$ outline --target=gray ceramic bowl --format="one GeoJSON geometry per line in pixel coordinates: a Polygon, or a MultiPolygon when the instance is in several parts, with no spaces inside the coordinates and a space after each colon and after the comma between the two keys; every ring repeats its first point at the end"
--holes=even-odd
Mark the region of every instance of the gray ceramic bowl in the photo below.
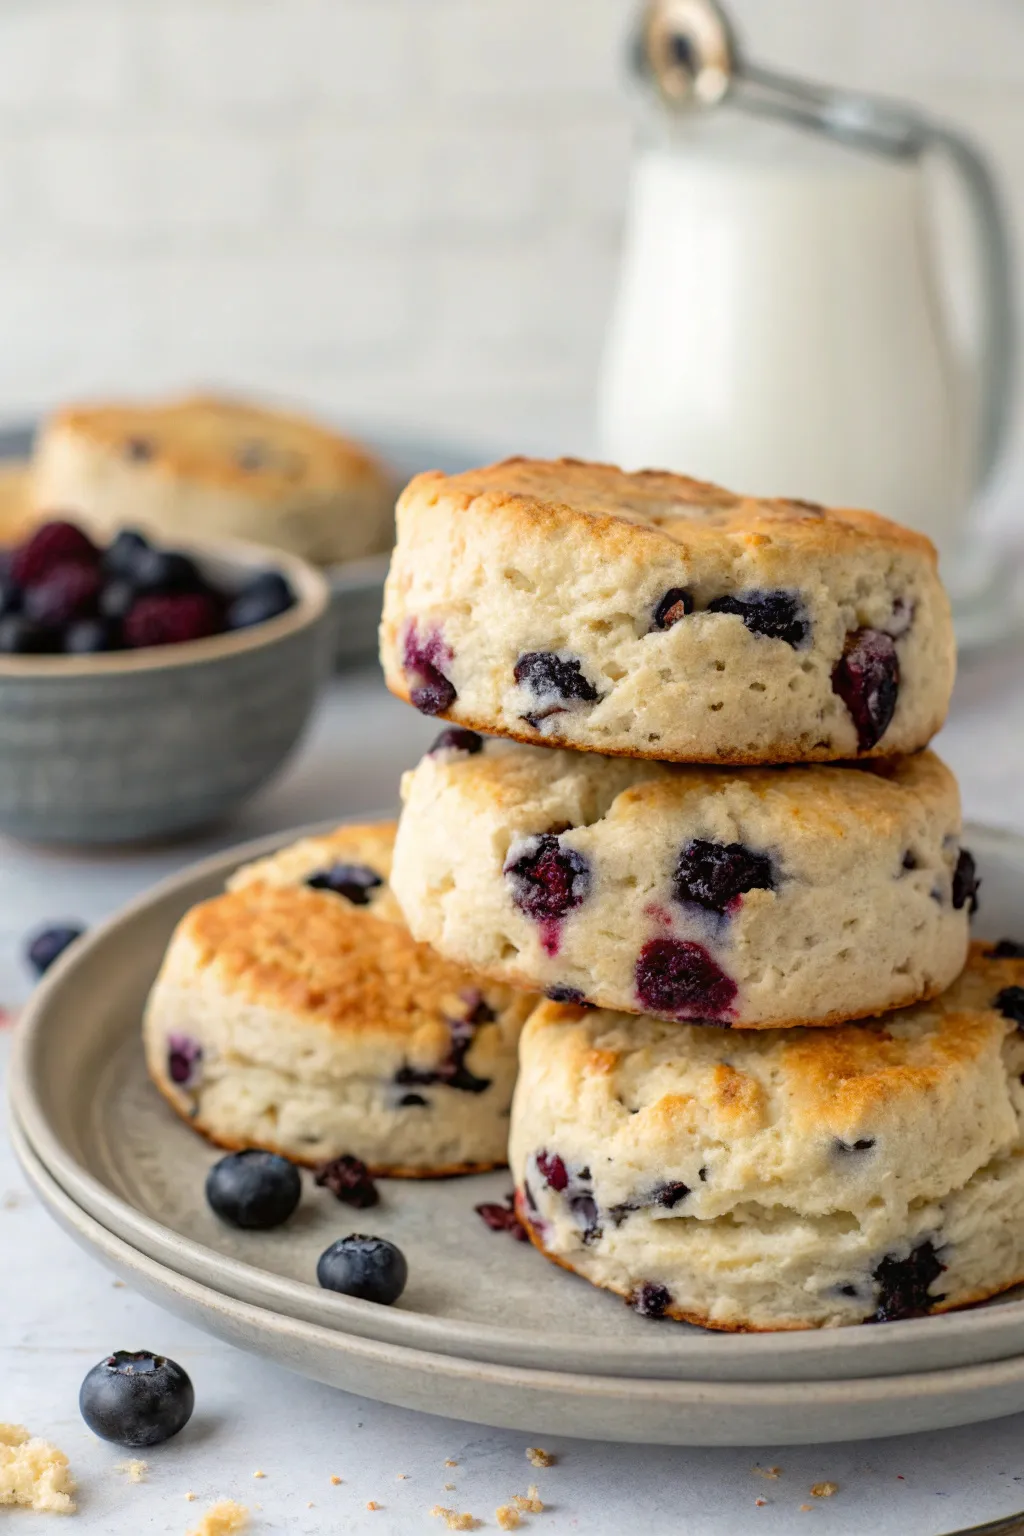
{"type": "Polygon", "coordinates": [[[278,569],[289,579],[298,600],[290,611],[252,628],[179,645],[85,657],[0,656],[0,832],[43,843],[106,844],[138,841],[183,833],[221,818],[262,785],[282,763],[301,734],[330,663],[329,589],[322,575],[297,558],[253,544],[185,541],[179,546],[194,557],[206,575],[230,589],[262,569],[278,569]]]}

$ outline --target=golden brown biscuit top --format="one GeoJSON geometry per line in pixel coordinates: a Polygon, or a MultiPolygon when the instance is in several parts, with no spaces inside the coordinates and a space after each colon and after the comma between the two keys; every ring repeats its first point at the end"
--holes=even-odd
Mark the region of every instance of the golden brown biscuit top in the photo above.
{"type": "Polygon", "coordinates": [[[283,494],[301,487],[326,489],[366,478],[387,481],[384,469],[364,447],[306,418],[223,397],[195,395],[176,401],[148,404],[103,404],[67,407],[57,412],[48,425],[51,430],[72,432],[102,446],[120,450],[133,469],[161,475],[194,479],[250,494],[283,494]]]}
{"type": "Polygon", "coordinates": [[[998,1054],[1017,1023],[996,1001],[1007,988],[1024,988],[1024,959],[994,957],[992,943],[973,943],[963,975],[940,998],[878,1017],[820,1030],[719,1031],[543,1001],[532,1014],[523,1036],[524,1051],[543,1050],[562,1075],[563,1088],[575,1097],[592,1090],[636,1113],[638,1131],[668,1140],[715,1125],[724,1135],[749,1135],[782,1118],[800,1135],[848,1138],[875,1116],[901,1117],[903,1107],[918,1102],[926,1113],[940,1113],[943,1091],[955,1092],[965,1073],[998,1054]],[[534,1045],[534,1036],[552,1031],[542,1046],[534,1045]]]}
{"type": "Polygon", "coordinates": [[[869,541],[924,556],[934,566],[938,559],[932,543],[923,535],[867,511],[829,508],[797,499],[760,499],[738,495],[715,485],[665,471],[649,470],[631,473],[611,465],[568,459],[549,461],[515,458],[452,476],[430,471],[413,479],[399,498],[399,509],[442,504],[447,511],[504,512],[538,527],[582,517],[609,529],[623,523],[645,528],[693,548],[728,537],[751,546],[772,544],[797,548],[856,547],[869,541]]]}
{"type": "Polygon", "coordinates": [[[566,780],[566,792],[579,797],[588,826],[610,815],[642,825],[655,813],[685,814],[708,796],[725,796],[736,813],[762,809],[777,820],[780,835],[785,831],[820,837],[839,837],[853,828],[881,838],[903,832],[913,804],[938,812],[959,823],[959,793],[954,776],[935,754],[928,750],[902,758],[850,764],[798,765],[783,767],[723,767],[602,758],[599,754],[571,754],[542,747],[489,743],[482,754],[448,760],[430,759],[434,772],[455,784],[468,805],[490,814],[506,814],[518,823],[524,807],[535,805],[539,813],[549,808],[560,777],[566,780]]]}
{"type": "Polygon", "coordinates": [[[254,883],[197,905],[182,921],[178,936],[191,945],[193,962],[201,972],[211,967],[225,992],[346,1034],[372,1033],[416,1038],[417,1050],[442,1056],[451,1044],[450,1024],[478,1015],[478,1022],[488,1023],[510,1005],[515,996],[509,988],[478,981],[471,973],[437,955],[428,945],[417,943],[402,925],[381,920],[342,900],[300,885],[275,887],[254,883]],[[482,1005],[490,1017],[479,1017],[482,1005]]]}

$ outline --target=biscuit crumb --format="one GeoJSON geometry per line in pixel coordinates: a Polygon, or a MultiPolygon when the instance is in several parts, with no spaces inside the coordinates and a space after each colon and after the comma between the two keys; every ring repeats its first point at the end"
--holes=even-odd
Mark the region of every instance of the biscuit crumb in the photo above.
{"type": "Polygon", "coordinates": [[[831,1497],[839,1491],[839,1484],[829,1481],[825,1481],[817,1483],[811,1487],[810,1492],[813,1497],[818,1498],[826,1498],[831,1497]]]}
{"type": "Polygon", "coordinates": [[[521,1524],[520,1514],[513,1505],[504,1505],[497,1508],[495,1516],[498,1526],[503,1530],[509,1531],[518,1529],[521,1524]]]}
{"type": "Polygon", "coordinates": [[[340,1477],[336,1475],[332,1475],[330,1478],[330,1483],[334,1486],[341,1485],[342,1481],[340,1477]]]}
{"type": "Polygon", "coordinates": [[[132,1459],[118,1464],[116,1470],[125,1474],[131,1483],[140,1483],[146,1480],[146,1474],[148,1470],[148,1465],[144,1460],[132,1459]]]}
{"type": "Polygon", "coordinates": [[[127,1288],[125,1282],[116,1278],[112,1283],[112,1288],[127,1288]]]}
{"type": "Polygon", "coordinates": [[[777,1466],[766,1468],[756,1464],[751,1469],[753,1474],[758,1475],[770,1480],[774,1480],[780,1477],[782,1469],[777,1466]]]}
{"type": "Polygon", "coordinates": [[[369,1511],[375,1511],[380,1509],[381,1507],[378,1502],[372,1500],[368,1500],[365,1507],[369,1511]]]}
{"type": "Polygon", "coordinates": [[[4,1210],[10,1211],[18,1208],[20,1202],[18,1194],[11,1190],[3,1195],[2,1206],[4,1210]]]}
{"type": "Polygon", "coordinates": [[[754,1502],[756,1507],[766,1507],[768,1501],[762,1497],[758,1497],[754,1502]]]}
{"type": "Polygon", "coordinates": [[[799,1512],[810,1512],[813,1510],[813,1506],[805,1503],[799,1506],[799,1512]]]}
{"type": "Polygon", "coordinates": [[[447,1459],[443,1464],[447,1467],[454,1467],[458,1466],[458,1462],[453,1459],[447,1459]]]}
{"type": "Polygon", "coordinates": [[[193,1491],[187,1491],[185,1495],[185,1500],[191,1502],[196,1500],[197,1496],[193,1491]]]}
{"type": "Polygon", "coordinates": [[[232,1499],[220,1500],[207,1511],[200,1523],[188,1536],[239,1536],[248,1529],[249,1521],[249,1511],[232,1499]]]}
{"type": "Polygon", "coordinates": [[[408,1480],[408,1474],[400,1473],[396,1475],[396,1480],[408,1480]]]}
{"type": "Polygon", "coordinates": [[[0,1423],[0,1506],[22,1506],[41,1512],[68,1514],[74,1513],[77,1507],[73,1497],[76,1486],[65,1454],[56,1447],[41,1439],[32,1437],[24,1426],[0,1423]]]}
{"type": "Polygon", "coordinates": [[[535,1514],[543,1512],[545,1506],[538,1496],[538,1490],[537,1485],[530,1485],[526,1495],[515,1494],[512,1501],[517,1510],[535,1514]]]}
{"type": "Polygon", "coordinates": [[[265,1478],[266,1474],[263,1470],[255,1470],[252,1476],[256,1479],[261,1479],[265,1478]]]}
{"type": "Polygon", "coordinates": [[[555,1455],[539,1447],[531,1447],[526,1450],[526,1459],[535,1467],[550,1467],[554,1465],[557,1459],[555,1455]]]}
{"type": "Polygon", "coordinates": [[[453,1491],[456,1489],[456,1485],[454,1483],[446,1482],[443,1486],[444,1491],[453,1491]]]}
{"type": "Polygon", "coordinates": [[[449,1530],[454,1531],[469,1531],[477,1529],[481,1523],[475,1517],[468,1513],[462,1513],[437,1505],[431,1511],[431,1515],[442,1519],[449,1530]]]}

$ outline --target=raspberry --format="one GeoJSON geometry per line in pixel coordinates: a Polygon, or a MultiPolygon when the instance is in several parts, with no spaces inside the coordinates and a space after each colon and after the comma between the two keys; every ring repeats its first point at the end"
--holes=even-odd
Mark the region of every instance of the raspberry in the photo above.
{"type": "Polygon", "coordinates": [[[217,633],[220,629],[218,609],[213,599],[204,593],[142,596],[132,607],[125,622],[124,630],[126,643],[133,648],[153,647],[197,640],[217,633]]]}
{"type": "Polygon", "coordinates": [[[24,542],[15,549],[11,558],[10,574],[19,586],[26,587],[38,584],[58,566],[70,563],[90,565],[99,562],[99,552],[85,533],[75,525],[66,521],[55,520],[43,524],[24,542]]]}

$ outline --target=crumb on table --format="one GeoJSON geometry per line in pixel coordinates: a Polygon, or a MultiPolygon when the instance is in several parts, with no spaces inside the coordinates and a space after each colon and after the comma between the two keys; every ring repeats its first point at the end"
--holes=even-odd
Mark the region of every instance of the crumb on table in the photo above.
{"type": "Polygon", "coordinates": [[[753,1474],[758,1475],[770,1480],[774,1480],[780,1477],[782,1469],[777,1466],[765,1468],[755,1464],[751,1469],[753,1474]]]}
{"type": "Polygon", "coordinates": [[[811,1512],[815,1506],[805,1503],[799,1506],[799,1512],[811,1512]]]}
{"type": "Polygon", "coordinates": [[[450,1467],[454,1467],[458,1466],[458,1462],[453,1459],[446,1459],[443,1466],[450,1467]]]}
{"type": "Polygon", "coordinates": [[[471,1531],[477,1529],[481,1523],[472,1515],[468,1513],[462,1513],[436,1504],[431,1511],[432,1516],[442,1519],[449,1530],[454,1531],[471,1531]]]}
{"type": "Polygon", "coordinates": [[[374,1500],[367,1501],[365,1506],[368,1511],[376,1511],[381,1508],[380,1504],[374,1500]]]}
{"type": "Polygon", "coordinates": [[[232,1499],[220,1500],[206,1512],[199,1525],[187,1536],[239,1536],[249,1528],[249,1510],[232,1499]]]}
{"type": "Polygon", "coordinates": [[[512,1505],[504,1505],[496,1508],[495,1519],[500,1529],[507,1531],[516,1530],[521,1526],[521,1518],[517,1509],[512,1505]]]}
{"type": "Polygon", "coordinates": [[[449,1482],[445,1482],[443,1486],[444,1491],[454,1491],[456,1488],[456,1484],[449,1482]]]}
{"type": "Polygon", "coordinates": [[[263,1470],[257,1469],[259,1470],[254,1471],[253,1476],[256,1479],[261,1479],[265,1478],[266,1474],[263,1470]]]}
{"type": "Polygon", "coordinates": [[[544,1504],[539,1498],[537,1485],[530,1485],[526,1495],[515,1494],[512,1501],[517,1510],[529,1513],[538,1514],[544,1511],[544,1504]]]}
{"type": "Polygon", "coordinates": [[[116,1470],[125,1474],[128,1480],[133,1483],[140,1483],[146,1480],[146,1474],[148,1470],[148,1463],[139,1459],[131,1459],[118,1464],[116,1470]]]}
{"type": "Polygon", "coordinates": [[[341,1485],[342,1481],[341,1477],[336,1475],[331,1475],[330,1482],[333,1486],[337,1486],[341,1485]]]}
{"type": "Polygon", "coordinates": [[[65,1454],[52,1444],[32,1436],[22,1425],[0,1424],[0,1506],[23,1506],[39,1512],[73,1514],[77,1507],[73,1497],[76,1486],[65,1454]]]}
{"type": "Polygon", "coordinates": [[[825,1481],[814,1484],[810,1490],[813,1497],[818,1498],[826,1498],[834,1496],[839,1490],[839,1485],[831,1481],[825,1481]]]}
{"type": "Polygon", "coordinates": [[[759,1497],[754,1500],[755,1507],[766,1507],[768,1501],[762,1497],[759,1497]]]}
{"type": "Polygon", "coordinates": [[[526,1459],[535,1467],[550,1467],[555,1464],[557,1459],[555,1455],[539,1447],[529,1447],[526,1451],[526,1459]]]}

